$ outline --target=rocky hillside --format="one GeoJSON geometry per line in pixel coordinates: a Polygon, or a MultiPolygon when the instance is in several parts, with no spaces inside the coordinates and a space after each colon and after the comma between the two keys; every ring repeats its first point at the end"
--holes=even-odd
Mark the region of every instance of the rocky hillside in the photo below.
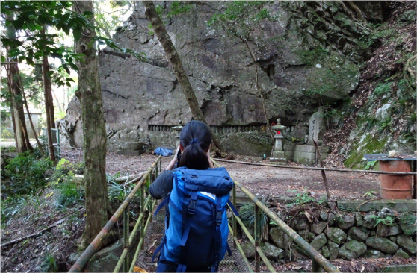
{"type": "Polygon", "coordinates": [[[374,48],[371,58],[364,63],[360,73],[359,85],[355,90],[350,102],[341,107],[332,110],[339,121],[338,126],[325,135],[325,140],[333,149],[333,155],[328,158],[328,163],[335,164],[343,162],[346,167],[359,167],[363,154],[380,153],[388,153],[391,149],[405,153],[413,153],[416,149],[416,7],[415,2],[394,2],[389,5],[391,13],[387,14],[387,20],[374,26],[369,36],[362,40],[374,48]]]}
{"type": "MultiPolygon", "coordinates": [[[[159,10],[169,33],[180,55],[207,121],[211,126],[259,126],[261,135],[255,139],[265,146],[270,145],[266,125],[280,118],[282,123],[288,127],[287,140],[302,144],[308,131],[308,119],[319,107],[323,107],[328,129],[346,124],[343,117],[348,116],[353,119],[370,115],[348,107],[353,96],[357,97],[368,88],[363,85],[367,62],[374,59],[377,51],[388,36],[388,24],[396,24],[414,26],[412,15],[392,17],[392,11],[399,8],[386,2],[312,2],[255,2],[241,3],[207,2],[161,3],[159,10]],[[387,30],[382,29],[386,24],[387,30]]],[[[150,126],[177,125],[180,121],[187,122],[192,116],[171,67],[145,15],[140,2],[136,2],[136,10],[123,27],[119,28],[114,40],[124,47],[146,53],[147,62],[139,62],[132,56],[116,53],[106,49],[100,53],[100,69],[107,131],[110,139],[126,135],[142,140],[148,135],[150,126]]],[[[79,104],[75,98],[70,105],[63,123],[68,140],[72,145],[82,146],[82,137],[79,104]]],[[[355,149],[351,144],[332,144],[333,151],[345,153],[355,149]]],[[[377,82],[385,80],[379,72],[368,87],[377,88],[377,82]]],[[[398,3],[406,9],[413,8],[405,3],[398,3]]],[[[358,126],[357,135],[362,135],[363,128],[358,126]]],[[[389,102],[381,99],[381,107],[389,102]]],[[[391,78],[396,83],[399,78],[391,78]]],[[[406,56],[399,53],[405,61],[406,56]]]]}

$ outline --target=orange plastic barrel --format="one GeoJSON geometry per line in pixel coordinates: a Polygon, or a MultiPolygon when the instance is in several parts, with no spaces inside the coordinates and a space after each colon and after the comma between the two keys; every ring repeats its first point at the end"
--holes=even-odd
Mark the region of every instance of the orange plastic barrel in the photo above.
{"type": "MultiPolygon", "coordinates": [[[[412,193],[413,175],[390,175],[380,174],[380,194],[382,198],[389,199],[412,199],[412,193]]],[[[386,172],[411,172],[411,165],[409,161],[401,160],[381,160],[380,163],[380,170],[386,172]]]]}

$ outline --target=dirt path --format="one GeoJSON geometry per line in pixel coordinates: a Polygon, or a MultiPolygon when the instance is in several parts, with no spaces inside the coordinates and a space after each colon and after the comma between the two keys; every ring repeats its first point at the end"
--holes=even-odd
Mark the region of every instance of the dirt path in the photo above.
{"type": "MultiPolygon", "coordinates": [[[[322,177],[320,171],[308,170],[298,170],[269,167],[244,165],[236,163],[219,162],[220,165],[226,167],[232,177],[236,180],[240,182],[255,194],[259,195],[280,196],[291,196],[298,192],[309,191],[314,197],[318,198],[325,194],[325,190],[322,177]]],[[[354,199],[363,198],[363,194],[374,190],[377,197],[379,194],[379,181],[378,175],[358,173],[343,173],[326,171],[326,173],[332,197],[339,199],[354,199]]],[[[156,156],[151,154],[133,155],[124,155],[113,153],[108,153],[106,160],[106,172],[114,175],[120,171],[120,175],[135,174],[146,171],[155,160],[156,156]]],[[[81,151],[77,150],[66,150],[62,152],[62,156],[68,159],[72,162],[81,162],[83,156],[81,151]]],[[[239,160],[253,162],[265,162],[258,158],[243,156],[238,156],[239,160]]],[[[167,165],[172,157],[162,157],[162,164],[163,168],[167,165]]],[[[294,162],[290,165],[296,165],[294,162]]]]}
{"type": "MultiPolygon", "coordinates": [[[[294,191],[301,192],[305,191],[310,192],[313,196],[318,197],[326,194],[325,189],[320,171],[308,170],[299,170],[269,167],[244,165],[236,163],[228,163],[222,162],[221,165],[226,167],[232,177],[239,182],[240,182],[255,194],[261,195],[280,196],[291,196],[295,194],[294,191]]],[[[375,191],[377,196],[379,191],[379,183],[377,175],[357,173],[340,173],[327,171],[326,174],[328,181],[329,187],[332,197],[339,199],[358,199],[363,198],[363,194],[370,191],[375,191]]]]}

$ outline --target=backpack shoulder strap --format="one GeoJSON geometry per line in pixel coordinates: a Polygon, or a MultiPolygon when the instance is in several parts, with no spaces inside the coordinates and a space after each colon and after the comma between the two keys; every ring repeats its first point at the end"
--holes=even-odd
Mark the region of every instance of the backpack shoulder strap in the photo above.
{"type": "Polygon", "coordinates": [[[232,202],[229,200],[231,199],[227,200],[227,204],[228,204],[230,208],[236,216],[239,216],[239,214],[237,210],[234,206],[232,202]]]}
{"type": "Polygon", "coordinates": [[[169,199],[169,194],[158,206],[154,213],[154,216],[156,216],[160,209],[163,208],[167,203],[168,205],[169,199]]]}
{"type": "Polygon", "coordinates": [[[182,236],[180,246],[185,246],[187,239],[188,241],[188,236],[190,231],[192,222],[190,218],[193,217],[195,212],[197,200],[197,192],[191,192],[191,198],[190,203],[186,210],[184,207],[182,215],[183,219],[184,231],[182,236]]]}

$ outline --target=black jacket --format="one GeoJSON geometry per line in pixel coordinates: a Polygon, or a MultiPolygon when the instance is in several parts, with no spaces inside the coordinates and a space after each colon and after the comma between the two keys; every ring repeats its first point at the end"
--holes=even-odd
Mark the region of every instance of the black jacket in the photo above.
{"type": "Polygon", "coordinates": [[[153,198],[158,199],[165,198],[169,192],[171,192],[173,188],[173,170],[166,170],[162,172],[150,186],[149,191],[153,198]]]}

